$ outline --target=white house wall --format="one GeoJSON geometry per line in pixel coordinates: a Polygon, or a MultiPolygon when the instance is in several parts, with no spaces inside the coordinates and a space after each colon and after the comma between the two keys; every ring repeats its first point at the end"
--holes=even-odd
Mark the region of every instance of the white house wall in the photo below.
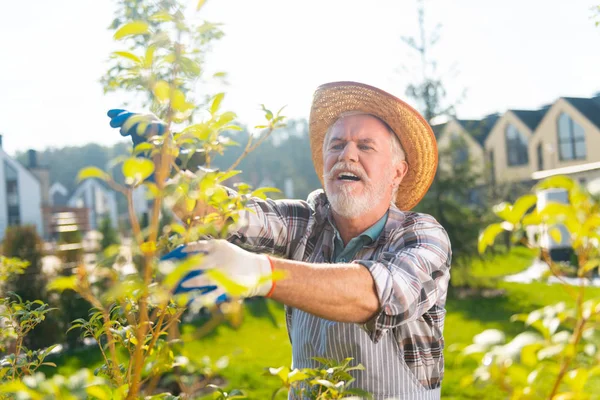
{"type": "Polygon", "coordinates": [[[536,151],[538,143],[542,143],[543,155],[543,170],[559,168],[591,162],[595,162],[600,161],[600,130],[574,107],[567,101],[563,99],[559,99],[548,111],[538,126],[531,141],[529,149],[530,162],[537,166],[538,161],[536,151]],[[585,130],[586,158],[578,160],[560,160],[558,149],[558,118],[562,112],[567,114],[578,124],[585,130]]]}
{"type": "MultiPolygon", "coordinates": [[[[474,169],[481,174],[484,172],[485,162],[484,151],[482,147],[464,128],[461,124],[454,119],[447,122],[439,136],[438,141],[438,146],[439,150],[450,147],[452,139],[452,134],[455,133],[463,139],[467,145],[471,161],[474,169]]],[[[440,168],[448,168],[447,164],[443,166],[440,160],[440,168]]]]}
{"type": "Polygon", "coordinates": [[[116,194],[114,191],[107,188],[99,182],[93,179],[88,179],[80,184],[68,201],[68,205],[72,207],[85,207],[89,209],[88,214],[91,229],[98,229],[99,225],[99,216],[106,213],[108,214],[112,225],[115,229],[118,225],[118,218],[116,194]]]}
{"type": "Polygon", "coordinates": [[[518,182],[531,179],[531,173],[535,171],[534,166],[534,161],[531,156],[530,145],[533,134],[529,127],[522,122],[512,111],[507,111],[495,124],[484,144],[486,153],[494,152],[494,175],[497,183],[518,182]],[[509,166],[505,135],[506,129],[509,124],[513,126],[527,138],[528,146],[528,155],[529,161],[527,164],[518,166],[509,166]]]}
{"type": "Polygon", "coordinates": [[[43,235],[43,222],[41,204],[41,187],[39,181],[23,166],[18,162],[12,158],[2,150],[0,150],[0,239],[4,238],[5,231],[8,225],[8,214],[6,186],[5,162],[12,166],[17,172],[20,221],[20,225],[34,225],[39,235],[43,235]]]}

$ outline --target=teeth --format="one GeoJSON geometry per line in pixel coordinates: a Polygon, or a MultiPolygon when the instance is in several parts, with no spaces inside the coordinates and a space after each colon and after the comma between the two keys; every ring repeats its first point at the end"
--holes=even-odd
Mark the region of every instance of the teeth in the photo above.
{"type": "Polygon", "coordinates": [[[345,180],[359,181],[360,179],[358,176],[350,172],[343,172],[338,175],[338,179],[345,180]]]}

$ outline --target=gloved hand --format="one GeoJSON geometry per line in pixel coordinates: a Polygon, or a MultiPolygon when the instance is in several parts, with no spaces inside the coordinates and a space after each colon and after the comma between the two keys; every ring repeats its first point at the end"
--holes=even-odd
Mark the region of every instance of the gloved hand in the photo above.
{"type": "MultiPolygon", "coordinates": [[[[195,269],[190,271],[177,283],[172,293],[176,295],[186,293],[190,293],[191,297],[188,301],[188,306],[197,298],[203,296],[208,303],[212,302],[219,304],[228,300],[229,298],[222,288],[218,287],[204,275],[204,270],[200,269],[195,269]]],[[[160,268],[165,268],[164,264],[180,262],[191,256],[199,254],[200,252],[186,251],[186,245],[182,245],[160,258],[160,264],[163,264],[160,268]]],[[[169,270],[174,268],[174,266],[170,266],[169,270]]]]}
{"type": "Polygon", "coordinates": [[[201,263],[178,282],[175,293],[182,293],[190,291],[197,291],[201,294],[209,293],[214,290],[220,289],[205,276],[204,271],[213,269],[222,273],[231,281],[243,288],[240,297],[269,296],[273,286],[271,261],[268,256],[261,254],[255,254],[242,249],[224,240],[197,241],[181,247],[168,254],[189,255],[202,253],[204,256],[201,263]]]}
{"type": "Polygon", "coordinates": [[[122,109],[112,109],[107,112],[107,116],[111,118],[110,126],[114,128],[120,128],[120,134],[123,136],[131,136],[134,146],[146,141],[151,136],[163,134],[166,129],[166,124],[154,115],[150,114],[133,113],[122,109]]]}
{"type": "MultiPolygon", "coordinates": [[[[134,147],[141,143],[146,142],[149,137],[163,134],[166,130],[166,124],[153,114],[147,114],[135,113],[121,109],[111,109],[106,113],[111,119],[110,126],[114,128],[120,128],[120,134],[123,136],[131,136],[134,147]]],[[[205,164],[206,160],[206,156],[205,152],[201,150],[196,150],[193,154],[183,148],[182,151],[175,161],[180,168],[185,168],[194,171],[200,166],[205,164]]]]}

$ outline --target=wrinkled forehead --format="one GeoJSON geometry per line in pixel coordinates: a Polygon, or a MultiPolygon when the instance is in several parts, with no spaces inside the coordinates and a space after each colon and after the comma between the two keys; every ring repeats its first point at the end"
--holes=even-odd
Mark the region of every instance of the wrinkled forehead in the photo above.
{"type": "Polygon", "coordinates": [[[348,126],[344,124],[350,117],[357,116],[364,116],[372,121],[368,121],[373,125],[383,129],[377,129],[375,133],[373,130],[367,129],[362,131],[363,136],[374,136],[383,130],[391,134],[394,134],[392,130],[386,122],[374,115],[368,113],[357,111],[350,111],[342,114],[332,123],[326,133],[324,140],[325,145],[332,137],[331,133],[335,132],[334,138],[348,133],[352,133],[352,129],[360,126],[364,126],[364,122],[357,126],[348,126]]]}

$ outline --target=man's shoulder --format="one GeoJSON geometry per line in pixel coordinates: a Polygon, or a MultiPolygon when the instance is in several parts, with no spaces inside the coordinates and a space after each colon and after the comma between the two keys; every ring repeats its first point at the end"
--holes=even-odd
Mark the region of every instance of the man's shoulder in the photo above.
{"type": "Polygon", "coordinates": [[[442,225],[431,215],[424,213],[412,211],[402,211],[395,207],[391,207],[389,213],[389,217],[391,228],[401,228],[405,229],[410,228],[434,228],[434,227],[443,229],[442,225]]]}
{"type": "Polygon", "coordinates": [[[327,208],[329,203],[326,195],[323,189],[317,189],[310,193],[307,198],[307,202],[309,206],[313,211],[317,215],[326,215],[327,208]]]}

